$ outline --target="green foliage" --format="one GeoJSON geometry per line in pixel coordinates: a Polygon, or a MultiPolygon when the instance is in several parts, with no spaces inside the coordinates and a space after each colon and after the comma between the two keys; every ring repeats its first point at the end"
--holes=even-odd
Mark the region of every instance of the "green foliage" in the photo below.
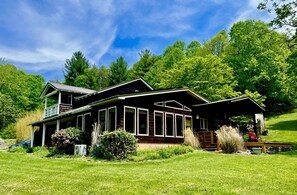
{"type": "Polygon", "coordinates": [[[223,126],[218,130],[216,132],[217,136],[219,141],[220,147],[224,153],[234,153],[238,152],[243,151],[244,143],[243,137],[240,135],[238,129],[234,128],[230,126],[223,126]]]}
{"type": "Polygon", "coordinates": [[[128,76],[127,67],[128,66],[127,63],[121,55],[117,60],[110,65],[110,71],[111,73],[109,77],[109,85],[115,85],[123,82],[127,80],[128,76]]]}
{"type": "MultiPolygon", "coordinates": [[[[87,71],[89,68],[89,63],[81,51],[76,51],[78,52],[74,52],[72,58],[66,60],[64,73],[65,79],[65,84],[75,86],[76,84],[80,86],[77,87],[84,87],[84,83],[80,82],[77,81],[78,77],[81,76],[86,76],[87,71]]],[[[83,78],[78,78],[81,79],[83,78]]]]}
{"type": "Polygon", "coordinates": [[[233,70],[218,57],[213,55],[209,55],[205,57],[194,57],[186,59],[178,63],[171,69],[165,72],[164,72],[160,85],[162,88],[175,87],[181,87],[186,86],[192,89],[201,95],[211,100],[218,100],[223,99],[229,97],[234,97],[238,95],[233,89],[234,86],[236,86],[236,82],[233,76],[233,70]]]}
{"type": "Polygon", "coordinates": [[[16,137],[16,123],[10,123],[7,127],[2,130],[2,132],[0,132],[0,137],[2,137],[4,139],[15,139],[16,137]]]}
{"type": "Polygon", "coordinates": [[[230,117],[230,121],[232,122],[232,126],[238,126],[240,132],[244,134],[248,132],[248,131],[252,131],[253,129],[253,122],[251,117],[249,116],[239,115],[241,116],[234,116],[230,117]]]}
{"type": "Polygon", "coordinates": [[[53,146],[58,150],[63,153],[68,154],[73,154],[74,150],[74,145],[79,142],[79,141],[81,134],[81,130],[71,127],[70,127],[66,129],[62,129],[54,133],[51,137],[53,146]]]}
{"type": "Polygon", "coordinates": [[[286,72],[288,65],[285,61],[290,52],[285,41],[286,37],[283,35],[269,29],[269,26],[263,22],[259,21],[248,20],[243,22],[239,22],[233,25],[230,31],[230,41],[226,50],[225,60],[234,71],[234,75],[239,85],[234,89],[243,93],[246,89],[252,92],[256,92],[267,97],[265,104],[267,106],[267,110],[274,111],[278,109],[272,106],[280,105],[282,108],[284,105],[288,106],[291,101],[289,98],[287,91],[288,87],[285,83],[287,77],[286,72]]]}
{"type": "Polygon", "coordinates": [[[250,90],[246,90],[243,92],[245,93],[240,96],[243,97],[249,97],[251,98],[259,104],[260,106],[265,107],[265,104],[264,103],[266,99],[266,96],[264,96],[258,93],[257,91],[253,92],[249,91],[250,90]]]}
{"type": "Polygon", "coordinates": [[[0,130],[6,127],[11,123],[13,123],[15,122],[17,117],[19,116],[18,109],[15,105],[13,101],[10,97],[10,96],[3,94],[0,91],[0,130]]]}
{"type": "Polygon", "coordinates": [[[189,45],[187,46],[185,54],[186,54],[186,57],[193,57],[196,53],[199,48],[200,48],[201,44],[197,41],[191,41],[189,45]]]}
{"type": "Polygon", "coordinates": [[[27,153],[27,148],[26,148],[22,146],[15,146],[17,147],[13,147],[8,150],[8,152],[13,153],[27,153]]]}
{"type": "Polygon", "coordinates": [[[132,135],[124,130],[119,129],[109,133],[103,134],[100,146],[102,151],[103,157],[107,159],[123,159],[127,158],[128,155],[132,153],[136,150],[136,145],[137,139],[132,135]]]}
{"type": "Polygon", "coordinates": [[[137,150],[137,152],[129,157],[130,160],[137,161],[151,160],[162,159],[166,159],[175,156],[190,153],[194,152],[194,149],[190,146],[185,146],[181,145],[179,146],[173,146],[165,148],[157,149],[151,149],[137,150]]]}

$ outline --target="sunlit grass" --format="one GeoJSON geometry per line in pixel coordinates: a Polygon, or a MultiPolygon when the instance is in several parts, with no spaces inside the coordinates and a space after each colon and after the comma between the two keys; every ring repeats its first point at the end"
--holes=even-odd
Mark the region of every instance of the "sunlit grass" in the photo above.
{"type": "Polygon", "coordinates": [[[5,152],[0,152],[0,194],[252,194],[293,194],[296,192],[297,174],[297,160],[296,156],[279,155],[270,155],[246,156],[221,154],[199,151],[198,152],[175,157],[165,160],[159,160],[143,162],[113,162],[86,160],[85,158],[71,159],[60,159],[40,158],[30,154],[13,154],[5,152]]]}

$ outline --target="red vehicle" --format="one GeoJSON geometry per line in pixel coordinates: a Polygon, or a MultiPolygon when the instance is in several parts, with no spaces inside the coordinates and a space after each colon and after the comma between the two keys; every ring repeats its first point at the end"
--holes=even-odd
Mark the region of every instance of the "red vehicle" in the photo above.
{"type": "Polygon", "coordinates": [[[257,136],[255,132],[251,132],[247,133],[249,134],[249,141],[252,142],[258,142],[258,140],[257,136]]]}

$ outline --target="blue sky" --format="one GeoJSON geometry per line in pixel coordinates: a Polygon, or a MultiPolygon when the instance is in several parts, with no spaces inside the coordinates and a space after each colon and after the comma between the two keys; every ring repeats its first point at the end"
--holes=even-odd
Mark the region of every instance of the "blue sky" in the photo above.
{"type": "Polygon", "coordinates": [[[236,22],[240,20],[253,19],[257,20],[270,21],[273,16],[265,12],[257,10],[258,0],[130,0],[24,0],[0,0],[0,58],[4,58],[10,63],[31,74],[40,74],[48,80],[63,80],[63,72],[65,61],[70,58],[75,51],[82,51],[92,64],[108,66],[119,56],[123,56],[128,63],[130,68],[138,59],[140,50],[149,49],[155,54],[160,55],[165,48],[178,40],[188,43],[193,40],[197,40],[201,43],[209,39],[221,30],[228,30],[236,22]]]}

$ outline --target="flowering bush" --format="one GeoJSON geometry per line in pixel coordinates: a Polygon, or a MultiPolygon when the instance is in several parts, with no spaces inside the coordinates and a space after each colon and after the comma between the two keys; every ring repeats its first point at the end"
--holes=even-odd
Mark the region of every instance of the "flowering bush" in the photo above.
{"type": "Polygon", "coordinates": [[[74,145],[79,142],[80,137],[81,135],[81,131],[78,129],[71,127],[70,127],[66,129],[62,129],[54,133],[51,137],[53,146],[58,150],[63,153],[69,154],[73,154],[74,149],[74,145]]]}

